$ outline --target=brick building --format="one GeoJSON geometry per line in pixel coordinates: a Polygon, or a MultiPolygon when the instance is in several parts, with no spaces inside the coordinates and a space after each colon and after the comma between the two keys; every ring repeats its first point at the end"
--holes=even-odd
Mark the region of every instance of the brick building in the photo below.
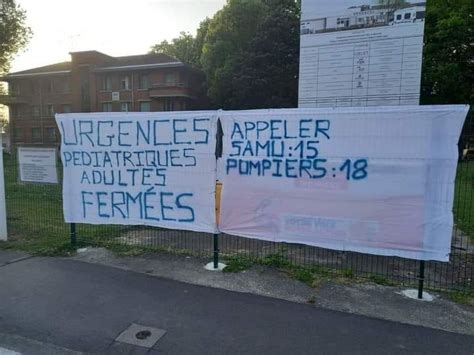
{"type": "Polygon", "coordinates": [[[8,95],[0,95],[0,104],[8,105],[9,110],[11,143],[16,144],[37,144],[58,145],[59,137],[54,118],[54,113],[87,112],[169,111],[201,109],[204,101],[202,91],[204,76],[201,72],[169,56],[162,54],[153,54],[119,57],[112,57],[97,51],[71,52],[71,61],[46,66],[9,74],[0,78],[0,81],[8,82],[8,95]]]}

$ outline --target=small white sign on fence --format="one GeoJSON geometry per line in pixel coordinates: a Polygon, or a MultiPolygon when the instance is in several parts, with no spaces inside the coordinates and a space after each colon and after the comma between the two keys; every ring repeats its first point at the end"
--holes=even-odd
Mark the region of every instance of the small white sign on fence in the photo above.
{"type": "Polygon", "coordinates": [[[56,163],[57,157],[55,148],[38,148],[18,147],[19,174],[20,182],[58,184],[57,167],[56,163]]]}

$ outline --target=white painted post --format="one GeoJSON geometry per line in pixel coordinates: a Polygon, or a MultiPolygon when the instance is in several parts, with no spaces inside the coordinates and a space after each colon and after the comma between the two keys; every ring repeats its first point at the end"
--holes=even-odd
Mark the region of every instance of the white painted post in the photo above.
{"type": "Polygon", "coordinates": [[[0,130],[0,241],[7,241],[7,228],[6,209],[5,190],[4,177],[3,154],[3,149],[2,134],[0,130]]]}

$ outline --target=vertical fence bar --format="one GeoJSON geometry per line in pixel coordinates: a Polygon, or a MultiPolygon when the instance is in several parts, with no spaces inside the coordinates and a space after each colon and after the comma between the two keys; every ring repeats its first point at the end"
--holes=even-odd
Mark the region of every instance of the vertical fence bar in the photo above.
{"type": "Polygon", "coordinates": [[[420,264],[419,274],[418,293],[418,299],[422,299],[423,297],[424,280],[425,276],[425,261],[421,259],[420,264]]]}
{"type": "Polygon", "coordinates": [[[76,224],[75,223],[71,223],[70,226],[70,237],[71,245],[74,247],[76,247],[77,241],[76,224]]]}
{"type": "Polygon", "coordinates": [[[213,253],[213,265],[214,269],[218,269],[219,257],[219,251],[218,238],[219,234],[214,234],[214,238],[213,253]]]}
{"type": "Polygon", "coordinates": [[[2,134],[0,129],[0,240],[7,241],[7,228],[6,209],[5,186],[4,177],[3,154],[3,149],[2,134]]]}

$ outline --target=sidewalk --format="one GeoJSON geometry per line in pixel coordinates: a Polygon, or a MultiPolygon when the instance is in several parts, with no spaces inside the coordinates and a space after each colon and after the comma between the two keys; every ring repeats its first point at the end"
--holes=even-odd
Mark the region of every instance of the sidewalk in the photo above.
{"type": "Polygon", "coordinates": [[[33,343],[86,353],[159,354],[291,354],[326,353],[440,353],[473,354],[474,337],[356,315],[265,297],[188,284],[158,277],[70,259],[50,258],[36,258],[21,259],[19,254],[10,254],[0,251],[0,347],[27,354],[30,350],[21,349],[6,340],[15,337],[22,337],[33,343]],[[165,330],[165,335],[150,349],[119,343],[115,338],[133,323],[165,330]]]}

